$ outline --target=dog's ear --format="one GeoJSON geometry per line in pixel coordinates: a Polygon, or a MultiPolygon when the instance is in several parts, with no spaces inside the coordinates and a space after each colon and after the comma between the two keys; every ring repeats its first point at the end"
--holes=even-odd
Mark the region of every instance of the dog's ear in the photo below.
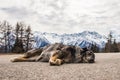
{"type": "Polygon", "coordinates": [[[83,51],[88,51],[88,48],[86,47],[81,49],[83,49],[83,51]]]}

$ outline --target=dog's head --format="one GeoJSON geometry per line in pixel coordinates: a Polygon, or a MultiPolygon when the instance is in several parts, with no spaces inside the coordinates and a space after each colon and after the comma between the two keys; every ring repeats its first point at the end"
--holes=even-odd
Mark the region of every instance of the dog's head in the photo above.
{"type": "Polygon", "coordinates": [[[95,61],[95,56],[94,52],[86,48],[83,48],[83,52],[82,50],[81,53],[80,53],[82,57],[82,62],[85,63],[94,63],[95,61]]]}

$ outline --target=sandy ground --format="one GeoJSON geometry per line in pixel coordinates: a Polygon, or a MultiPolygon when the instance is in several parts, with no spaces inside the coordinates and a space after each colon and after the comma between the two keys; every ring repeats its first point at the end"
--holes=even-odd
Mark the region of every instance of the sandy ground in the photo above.
{"type": "Polygon", "coordinates": [[[109,53],[96,53],[96,63],[90,64],[83,63],[77,64],[64,64],[61,66],[49,66],[49,64],[48,63],[38,62],[23,62],[11,63],[9,60],[14,57],[21,56],[19,55],[0,55],[0,80],[120,80],[120,53],[113,53],[115,54],[109,53]]]}

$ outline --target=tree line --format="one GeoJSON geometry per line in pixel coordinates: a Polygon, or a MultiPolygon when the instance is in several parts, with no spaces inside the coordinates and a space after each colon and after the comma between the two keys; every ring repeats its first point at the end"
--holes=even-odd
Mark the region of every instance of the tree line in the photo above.
{"type": "Polygon", "coordinates": [[[107,42],[105,43],[105,47],[101,49],[96,45],[98,44],[92,43],[91,50],[92,50],[97,53],[103,52],[107,53],[112,52],[120,52],[120,42],[116,42],[116,40],[117,39],[113,38],[111,31],[108,35],[107,42]]]}
{"type": "Polygon", "coordinates": [[[26,26],[23,22],[17,22],[15,26],[15,27],[9,24],[9,22],[5,21],[1,22],[0,23],[0,29],[1,27],[0,32],[1,36],[0,38],[0,42],[1,44],[2,42],[2,46],[0,43],[0,53],[1,52],[9,53],[8,52],[20,53],[28,51],[31,47],[31,43],[32,37],[31,39],[32,35],[31,28],[30,26],[26,26]]]}
{"type": "Polygon", "coordinates": [[[119,48],[120,44],[120,43],[118,43],[117,44],[116,39],[114,39],[111,32],[110,32],[108,36],[108,38],[107,42],[105,46],[104,52],[120,52],[120,46],[119,48]]]}

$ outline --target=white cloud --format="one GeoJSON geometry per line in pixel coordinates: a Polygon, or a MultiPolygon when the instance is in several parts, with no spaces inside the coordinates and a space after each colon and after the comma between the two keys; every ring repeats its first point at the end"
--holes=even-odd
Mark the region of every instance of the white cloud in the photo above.
{"type": "Polygon", "coordinates": [[[87,30],[96,31],[103,34],[107,34],[112,28],[117,28],[115,29],[120,30],[120,15],[119,17],[120,11],[120,1],[118,0],[0,0],[0,19],[3,20],[7,20],[12,23],[16,23],[18,21],[23,21],[28,24],[32,26],[33,30],[35,30],[43,32],[48,32],[67,33],[71,33],[80,32],[84,30],[87,30]]]}

